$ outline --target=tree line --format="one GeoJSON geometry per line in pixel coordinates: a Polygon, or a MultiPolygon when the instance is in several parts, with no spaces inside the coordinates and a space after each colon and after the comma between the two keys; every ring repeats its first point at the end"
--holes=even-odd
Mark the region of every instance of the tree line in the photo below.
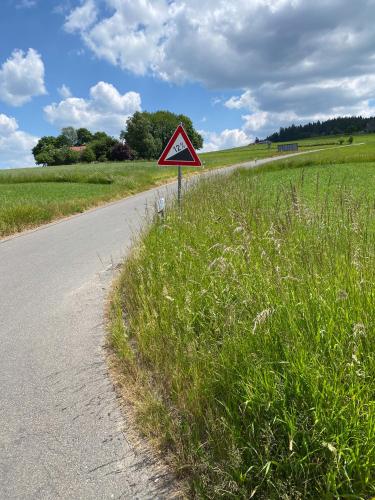
{"type": "Polygon", "coordinates": [[[280,130],[267,137],[267,140],[274,142],[279,142],[300,140],[319,136],[342,135],[357,133],[370,133],[375,132],[375,117],[366,118],[361,116],[357,117],[340,117],[331,119],[324,121],[319,121],[302,125],[292,125],[288,127],[281,127],[280,130]]]}
{"type": "Polygon", "coordinates": [[[167,111],[158,111],[153,113],[145,112],[137,112],[127,120],[125,129],[121,133],[119,139],[112,137],[101,131],[93,133],[86,128],[64,127],[58,136],[43,136],[32,150],[36,163],[40,165],[59,165],[85,162],[89,163],[93,162],[122,161],[138,159],[152,160],[158,158],[161,154],[179,123],[182,123],[195,148],[200,149],[203,145],[203,138],[194,128],[190,118],[182,114],[178,115],[167,111]]]}

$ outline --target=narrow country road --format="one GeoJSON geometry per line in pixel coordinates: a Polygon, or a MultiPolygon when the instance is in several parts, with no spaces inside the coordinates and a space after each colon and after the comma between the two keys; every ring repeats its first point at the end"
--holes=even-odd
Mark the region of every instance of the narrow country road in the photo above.
{"type": "MultiPolygon", "coordinates": [[[[122,260],[145,217],[146,207],[152,207],[157,196],[165,196],[175,191],[175,184],[151,190],[112,204],[0,242],[0,499],[54,499],[169,498],[170,480],[147,452],[138,450],[126,439],[126,424],[107,373],[104,349],[105,332],[103,310],[115,266],[122,260]]],[[[258,160],[258,166],[271,160],[258,160]]],[[[253,161],[244,166],[253,167],[253,161]]]]}

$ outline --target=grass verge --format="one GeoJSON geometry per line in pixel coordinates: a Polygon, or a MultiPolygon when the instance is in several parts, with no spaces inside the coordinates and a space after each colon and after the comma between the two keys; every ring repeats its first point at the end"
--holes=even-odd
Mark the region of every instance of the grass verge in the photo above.
{"type": "MultiPolygon", "coordinates": [[[[0,238],[5,236],[67,216],[107,202],[122,198],[167,182],[176,178],[176,168],[158,168],[154,162],[137,161],[99,164],[85,164],[55,167],[5,170],[0,171],[0,238]]],[[[204,154],[200,155],[206,170],[227,165],[278,155],[276,144],[270,150],[267,145],[253,145],[251,146],[204,154]]],[[[194,169],[184,169],[184,175],[191,175],[194,169]]],[[[309,148],[313,148],[315,143],[310,141],[309,148]]],[[[305,147],[302,140],[301,149],[305,147]]],[[[369,135],[368,140],[373,140],[369,135]]]]}
{"type": "Polygon", "coordinates": [[[201,182],[185,195],[182,212],[171,208],[163,221],[156,221],[145,233],[125,264],[111,308],[111,338],[128,376],[139,387],[137,408],[139,427],[162,446],[173,451],[178,472],[189,475],[193,495],[208,498],[367,498],[375,494],[375,385],[374,324],[375,286],[375,199],[371,188],[375,179],[375,162],[349,162],[347,151],[346,163],[335,164],[323,153],[315,165],[302,158],[250,171],[239,171],[229,177],[201,182]]]}

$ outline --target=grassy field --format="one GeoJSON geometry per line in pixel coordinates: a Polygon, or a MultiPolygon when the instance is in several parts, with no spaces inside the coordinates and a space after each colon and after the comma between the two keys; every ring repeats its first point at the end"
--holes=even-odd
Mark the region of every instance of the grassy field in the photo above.
{"type": "MultiPolygon", "coordinates": [[[[158,168],[153,162],[134,162],[130,163],[82,164],[70,166],[8,170],[0,170],[0,238],[10,234],[72,214],[81,212],[91,207],[135,193],[160,184],[176,177],[176,168],[158,168]]],[[[256,158],[262,158],[278,154],[275,144],[270,151],[266,145],[260,145],[233,149],[200,155],[206,169],[247,161],[256,158]]],[[[314,148],[315,143],[331,145],[336,139],[319,140],[308,142],[308,148],[314,148]]],[[[191,173],[193,169],[184,169],[185,174],[191,173]]],[[[307,143],[302,141],[300,146],[305,149],[307,143]]]]}
{"type": "Polygon", "coordinates": [[[208,498],[314,499],[369,498],[375,495],[375,197],[375,148],[372,144],[355,148],[326,152],[277,163],[250,171],[238,171],[229,177],[201,182],[185,195],[181,212],[171,206],[163,220],[157,220],[146,232],[126,263],[114,295],[111,311],[112,342],[121,360],[127,383],[133,387],[140,428],[174,453],[177,471],[189,478],[193,496],[208,498]]]}

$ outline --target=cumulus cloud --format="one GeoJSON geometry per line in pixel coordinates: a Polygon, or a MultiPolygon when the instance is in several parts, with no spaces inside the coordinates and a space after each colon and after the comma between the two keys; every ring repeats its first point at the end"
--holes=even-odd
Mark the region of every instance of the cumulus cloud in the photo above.
{"type": "Polygon", "coordinates": [[[10,168],[35,166],[34,160],[30,150],[36,145],[38,138],[19,129],[16,119],[8,116],[4,114],[0,114],[0,168],[10,168]]]}
{"type": "Polygon", "coordinates": [[[7,60],[3,64],[0,69],[0,100],[10,105],[16,106],[20,106],[31,100],[35,96],[46,94],[44,79],[44,64],[40,54],[31,47],[26,53],[20,50],[15,50],[7,60]]]}
{"type": "Polygon", "coordinates": [[[92,130],[103,130],[110,134],[117,135],[124,128],[127,118],[135,112],[141,110],[141,98],[139,94],[135,92],[128,92],[122,95],[112,84],[101,81],[90,89],[90,97],[87,99],[75,97],[68,97],[57,103],[53,103],[44,108],[44,112],[48,121],[59,128],[65,126],[86,127],[92,130]]]}
{"type": "Polygon", "coordinates": [[[71,97],[72,95],[70,88],[67,85],[63,84],[62,86],[58,88],[58,93],[59,93],[61,97],[65,99],[71,97]]]}
{"type": "Polygon", "coordinates": [[[243,130],[252,131],[263,137],[267,136],[281,127],[291,123],[298,124],[320,120],[325,120],[338,116],[350,115],[373,116],[375,112],[375,108],[370,105],[375,96],[375,75],[367,75],[361,77],[326,80],[322,82],[304,85],[298,84],[287,87],[280,84],[264,84],[253,91],[247,90],[238,96],[234,96],[227,100],[224,105],[230,109],[244,110],[249,113],[242,116],[244,121],[243,130]]]}
{"type": "Polygon", "coordinates": [[[204,146],[200,152],[207,152],[243,146],[253,142],[254,136],[247,134],[244,130],[238,129],[226,129],[219,133],[202,130],[198,131],[204,137],[204,146]]]}
{"type": "MultiPolygon", "coordinates": [[[[360,4],[349,0],[237,0],[230,2],[223,0],[101,0],[106,6],[101,15],[96,11],[96,20],[74,30],[80,33],[85,44],[98,57],[136,74],[151,74],[169,82],[197,81],[210,88],[237,89],[242,92],[226,101],[226,108],[247,110],[245,121],[250,127],[265,125],[266,119],[294,117],[298,120],[317,115],[349,114],[352,110],[365,109],[371,99],[375,99],[375,32],[372,25],[375,14],[375,0],[362,0],[360,4]]],[[[81,9],[92,11],[100,0],[88,0],[71,12],[70,16],[77,16],[81,9]]]]}
{"type": "Polygon", "coordinates": [[[65,21],[64,27],[67,32],[72,33],[78,31],[84,31],[88,29],[92,24],[94,24],[97,18],[97,11],[96,6],[94,0],[85,0],[81,6],[77,7],[73,10],[70,13],[66,18],[66,23],[65,21]]]}
{"type": "MultiPolygon", "coordinates": [[[[169,80],[184,78],[197,80],[212,86],[232,88],[261,83],[268,80],[276,82],[308,79],[323,75],[328,78],[375,71],[374,48],[375,34],[372,28],[372,21],[375,11],[373,0],[362,0],[360,6],[350,0],[241,0],[191,0],[187,2],[163,0],[105,0],[110,13],[91,23],[91,28],[75,28],[82,32],[85,42],[99,56],[130,70],[142,63],[142,71],[151,71],[169,80]]],[[[86,0],[83,4],[72,11],[69,18],[81,15],[83,10],[90,12],[95,10],[94,0],[86,0]]]]}

